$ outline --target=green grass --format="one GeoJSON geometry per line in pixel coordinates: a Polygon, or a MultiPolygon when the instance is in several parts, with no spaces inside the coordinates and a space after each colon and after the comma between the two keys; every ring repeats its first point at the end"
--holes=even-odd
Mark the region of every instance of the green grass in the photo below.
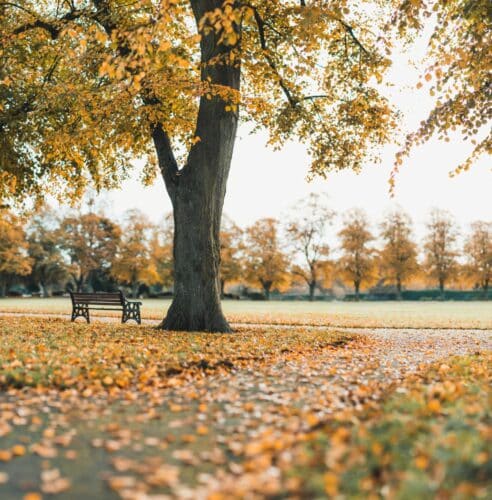
{"type": "MultiPolygon", "coordinates": [[[[224,301],[224,310],[230,321],[241,323],[309,324],[316,325],[355,327],[446,328],[492,328],[492,304],[488,302],[362,302],[358,303],[342,302],[272,301],[268,302],[252,301],[224,301]]],[[[33,298],[9,298],[0,300],[0,312],[33,312],[53,314],[70,314],[71,304],[69,298],[53,298],[49,299],[33,298]]],[[[170,300],[152,299],[143,299],[142,316],[148,319],[161,319],[170,304],[170,300]]]]}
{"type": "Polygon", "coordinates": [[[491,498],[492,490],[491,424],[492,416],[490,402],[492,395],[491,387],[492,357],[489,352],[472,356],[457,357],[435,365],[425,372],[410,378],[383,402],[352,421],[329,422],[311,435],[298,454],[297,466],[290,472],[291,476],[303,478],[302,491],[309,498],[320,498],[327,494],[344,498],[381,498],[375,492],[384,492],[383,497],[399,499],[444,499],[491,498]]]}

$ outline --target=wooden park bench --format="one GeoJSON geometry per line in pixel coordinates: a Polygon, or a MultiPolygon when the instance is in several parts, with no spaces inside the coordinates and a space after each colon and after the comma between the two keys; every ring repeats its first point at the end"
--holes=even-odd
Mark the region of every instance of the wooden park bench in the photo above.
{"type": "Polygon", "coordinates": [[[141,302],[127,300],[121,291],[114,293],[104,293],[100,292],[94,293],[70,292],[70,296],[72,301],[72,310],[71,321],[74,322],[77,317],[84,317],[89,324],[90,320],[89,310],[122,310],[122,315],[121,322],[124,323],[131,319],[135,320],[138,324],[141,324],[140,306],[141,302]]]}

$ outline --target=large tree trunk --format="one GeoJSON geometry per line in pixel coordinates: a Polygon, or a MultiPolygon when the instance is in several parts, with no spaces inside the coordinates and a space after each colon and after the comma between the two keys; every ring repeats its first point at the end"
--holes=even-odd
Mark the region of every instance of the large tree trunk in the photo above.
{"type": "MultiPolygon", "coordinates": [[[[228,332],[230,328],[222,313],[220,298],[220,253],[219,232],[223,198],[214,192],[208,194],[206,189],[201,189],[199,184],[190,189],[179,189],[173,203],[175,228],[174,243],[174,298],[167,315],[161,326],[165,329],[172,330],[228,332]]],[[[180,180],[180,186],[186,186],[186,177],[180,180]]],[[[197,181],[202,181],[197,175],[197,181]]]]}
{"type": "MultiPolygon", "coordinates": [[[[226,187],[237,129],[237,109],[220,97],[208,94],[200,99],[195,136],[199,138],[190,151],[186,165],[179,170],[172,150],[169,138],[160,124],[152,131],[161,170],[174,208],[174,297],[166,317],[161,324],[161,328],[171,330],[228,332],[232,331],[222,312],[220,297],[220,251],[219,232],[226,187]]],[[[240,68],[238,64],[209,64],[210,60],[228,61],[232,47],[218,44],[219,35],[213,32],[203,36],[200,43],[202,58],[202,81],[239,91],[240,83],[240,68]]],[[[222,6],[222,0],[192,0],[191,3],[197,24],[206,12],[222,6]]]]}

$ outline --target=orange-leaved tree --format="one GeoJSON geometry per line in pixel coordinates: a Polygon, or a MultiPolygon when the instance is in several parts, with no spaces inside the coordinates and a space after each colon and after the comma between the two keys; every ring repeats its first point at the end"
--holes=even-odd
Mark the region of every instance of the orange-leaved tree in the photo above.
{"type": "Polygon", "coordinates": [[[250,283],[259,284],[262,288],[266,299],[269,300],[271,290],[277,288],[284,288],[288,283],[288,260],[286,255],[282,248],[279,238],[279,223],[276,219],[270,218],[265,218],[257,221],[246,230],[245,245],[245,265],[246,275],[250,283]]]}
{"type": "Polygon", "coordinates": [[[153,235],[153,226],[149,219],[139,210],[134,209],[126,212],[121,234],[117,247],[116,253],[111,263],[111,275],[119,281],[129,285],[131,289],[131,294],[133,298],[137,298],[140,286],[157,284],[160,280],[155,260],[152,257],[152,251],[156,247],[152,247],[151,243],[153,235]]]}
{"type": "Polygon", "coordinates": [[[225,216],[222,221],[222,226],[220,236],[220,243],[221,247],[220,258],[220,281],[221,297],[224,297],[226,283],[234,282],[239,280],[243,273],[243,230],[233,222],[229,217],[225,216]]]}
{"type": "Polygon", "coordinates": [[[59,230],[59,245],[68,256],[70,263],[70,272],[78,292],[87,287],[91,288],[91,274],[98,270],[108,272],[116,252],[121,234],[121,228],[114,222],[102,215],[92,212],[87,213],[70,215],[62,219],[59,230]]]}
{"type": "Polygon", "coordinates": [[[170,329],[230,331],[220,305],[220,220],[239,116],[269,130],[272,144],[279,145],[292,138],[306,144],[312,156],[311,174],[324,175],[328,170],[358,169],[376,152],[372,146],[387,142],[395,125],[394,112],[376,87],[389,63],[389,46],[383,38],[384,25],[398,1],[365,0],[357,3],[341,0],[335,2],[232,0],[135,0],[93,0],[66,2],[28,0],[0,3],[0,192],[2,198],[23,198],[52,191],[63,200],[80,197],[88,184],[100,188],[117,186],[128,174],[132,157],[146,158],[144,177],[150,181],[158,172],[163,178],[174,209],[174,299],[161,327],[170,329]]]}
{"type": "Polygon", "coordinates": [[[60,241],[59,220],[54,210],[47,206],[41,206],[32,214],[27,228],[28,253],[32,261],[32,270],[30,275],[33,282],[37,284],[44,298],[51,295],[54,286],[64,287],[70,276],[69,271],[70,269],[60,247],[60,241]]]}
{"type": "Polygon", "coordinates": [[[28,244],[27,242],[22,219],[10,211],[4,209],[0,209],[0,296],[5,296],[8,286],[12,284],[18,276],[26,276],[31,272],[32,264],[32,260],[27,253],[28,244]]]}
{"type": "Polygon", "coordinates": [[[412,229],[412,222],[408,214],[400,210],[394,210],[387,214],[381,225],[381,237],[384,242],[384,246],[380,253],[380,263],[384,272],[396,284],[397,296],[401,300],[401,294],[404,282],[414,274],[418,270],[417,257],[417,246],[413,240],[412,229]]]}
{"type": "Polygon", "coordinates": [[[342,256],[338,262],[338,266],[343,277],[353,284],[356,298],[356,300],[359,300],[361,286],[363,282],[367,282],[373,277],[375,264],[374,259],[374,248],[369,246],[370,242],[374,240],[366,213],[360,209],[353,209],[345,215],[343,226],[338,234],[341,241],[342,256]]]}
{"type": "Polygon", "coordinates": [[[492,278],[492,222],[484,221],[477,221],[472,224],[472,231],[466,240],[464,249],[467,262],[466,268],[468,273],[478,285],[482,288],[485,297],[488,297],[488,292],[492,278]]]}
{"type": "Polygon", "coordinates": [[[443,296],[446,282],[457,275],[458,271],[458,260],[457,241],[458,233],[455,222],[450,213],[446,211],[437,209],[433,209],[430,214],[427,224],[427,232],[424,243],[424,268],[432,279],[437,280],[441,296],[443,296]]]}
{"type": "Polygon", "coordinates": [[[158,280],[156,284],[166,287],[172,287],[173,283],[173,250],[172,246],[173,232],[172,214],[167,214],[161,223],[153,228],[151,237],[149,243],[149,250],[152,263],[156,270],[158,280]]]}

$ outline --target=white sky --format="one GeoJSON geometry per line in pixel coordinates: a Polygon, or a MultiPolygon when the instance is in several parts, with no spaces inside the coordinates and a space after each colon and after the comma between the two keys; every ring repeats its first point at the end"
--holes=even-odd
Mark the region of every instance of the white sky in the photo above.
{"type": "MultiPolygon", "coordinates": [[[[367,165],[359,175],[349,171],[331,174],[327,180],[318,180],[308,183],[306,177],[310,162],[304,146],[293,143],[286,146],[280,151],[274,151],[266,146],[266,134],[249,135],[247,126],[240,126],[225,201],[225,212],[239,225],[246,226],[263,217],[281,217],[288,207],[311,191],[328,193],[333,208],[341,215],[351,207],[365,208],[374,224],[378,223],[385,211],[397,204],[410,214],[415,224],[417,236],[421,237],[425,228],[425,220],[431,208],[436,207],[451,210],[464,231],[473,220],[492,218],[492,191],[491,158],[481,158],[470,171],[453,178],[447,175],[472,149],[470,142],[463,142],[458,135],[449,143],[433,140],[414,150],[402,167],[397,178],[396,195],[392,200],[388,191],[388,182],[397,146],[388,146],[382,152],[382,164],[367,165]]],[[[422,119],[426,117],[433,101],[426,88],[416,89],[419,76],[418,66],[425,51],[425,37],[422,37],[409,51],[398,54],[388,76],[393,85],[384,90],[387,95],[403,113],[403,124],[407,131],[414,130],[422,119]]],[[[157,223],[171,208],[162,180],[158,178],[153,186],[144,188],[136,179],[137,172],[134,179],[125,183],[121,190],[100,194],[109,215],[120,216],[126,209],[139,208],[157,223]]]]}

